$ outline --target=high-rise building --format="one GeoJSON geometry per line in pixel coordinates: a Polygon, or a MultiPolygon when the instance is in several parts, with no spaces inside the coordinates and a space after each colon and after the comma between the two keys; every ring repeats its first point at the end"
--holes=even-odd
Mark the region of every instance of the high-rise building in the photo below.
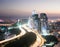
{"type": "Polygon", "coordinates": [[[34,29],[38,30],[39,26],[38,28],[39,24],[38,26],[39,22],[39,20],[38,15],[35,10],[33,10],[32,15],[33,16],[29,17],[29,22],[28,20],[29,27],[34,29]]]}
{"type": "Polygon", "coordinates": [[[48,26],[48,19],[46,14],[45,13],[41,13],[40,16],[40,30],[43,35],[48,35],[48,30],[47,32],[48,26]]]}

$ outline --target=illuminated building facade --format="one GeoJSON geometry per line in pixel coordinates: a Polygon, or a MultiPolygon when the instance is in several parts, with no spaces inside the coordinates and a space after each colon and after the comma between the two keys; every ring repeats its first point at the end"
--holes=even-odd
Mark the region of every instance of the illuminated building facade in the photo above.
{"type": "Polygon", "coordinates": [[[48,19],[46,14],[45,13],[41,13],[40,16],[40,30],[43,35],[48,35],[47,28],[48,30],[48,19]]]}
{"type": "Polygon", "coordinates": [[[45,13],[41,13],[40,15],[40,19],[38,16],[38,15],[35,10],[32,12],[32,16],[30,18],[29,16],[28,25],[30,28],[38,30],[38,32],[44,35],[48,35],[49,31],[48,30],[48,18],[46,14],[45,13]]]}
{"type": "Polygon", "coordinates": [[[28,24],[30,28],[32,28],[38,30],[39,26],[39,20],[38,15],[35,10],[32,12],[32,16],[30,17],[29,18],[28,24]]]}

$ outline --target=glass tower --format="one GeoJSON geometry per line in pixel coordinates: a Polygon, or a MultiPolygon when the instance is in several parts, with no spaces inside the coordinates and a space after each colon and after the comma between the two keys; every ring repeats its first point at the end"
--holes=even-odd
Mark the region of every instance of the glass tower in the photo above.
{"type": "Polygon", "coordinates": [[[46,14],[45,13],[41,13],[40,16],[40,30],[43,36],[44,35],[48,35],[48,30],[47,32],[48,26],[48,19],[46,14]]]}

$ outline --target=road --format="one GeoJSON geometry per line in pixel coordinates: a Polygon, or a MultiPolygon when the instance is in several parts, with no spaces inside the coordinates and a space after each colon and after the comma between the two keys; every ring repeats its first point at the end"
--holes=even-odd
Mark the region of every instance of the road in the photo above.
{"type": "Polygon", "coordinates": [[[1,41],[0,42],[0,47],[4,46],[2,44],[12,41],[16,39],[18,39],[23,35],[28,32],[32,32],[36,34],[37,38],[36,37],[36,42],[32,45],[29,47],[35,47],[40,46],[41,47],[44,43],[46,40],[39,34],[37,30],[31,29],[26,25],[24,25],[20,28],[21,32],[20,34],[16,36],[15,34],[15,36],[5,40],[1,41]]]}

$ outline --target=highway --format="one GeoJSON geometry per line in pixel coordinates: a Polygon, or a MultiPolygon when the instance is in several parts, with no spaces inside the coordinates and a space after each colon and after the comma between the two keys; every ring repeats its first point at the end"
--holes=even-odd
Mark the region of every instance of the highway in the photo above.
{"type": "Polygon", "coordinates": [[[36,37],[36,42],[32,45],[29,47],[35,47],[40,46],[41,47],[44,43],[46,40],[39,34],[37,30],[33,29],[31,29],[25,24],[20,28],[21,32],[20,34],[16,36],[15,34],[15,36],[8,39],[7,39],[0,41],[0,47],[4,46],[2,45],[8,42],[12,41],[16,39],[18,39],[24,35],[25,33],[32,32],[36,34],[37,38],[36,37]]]}

